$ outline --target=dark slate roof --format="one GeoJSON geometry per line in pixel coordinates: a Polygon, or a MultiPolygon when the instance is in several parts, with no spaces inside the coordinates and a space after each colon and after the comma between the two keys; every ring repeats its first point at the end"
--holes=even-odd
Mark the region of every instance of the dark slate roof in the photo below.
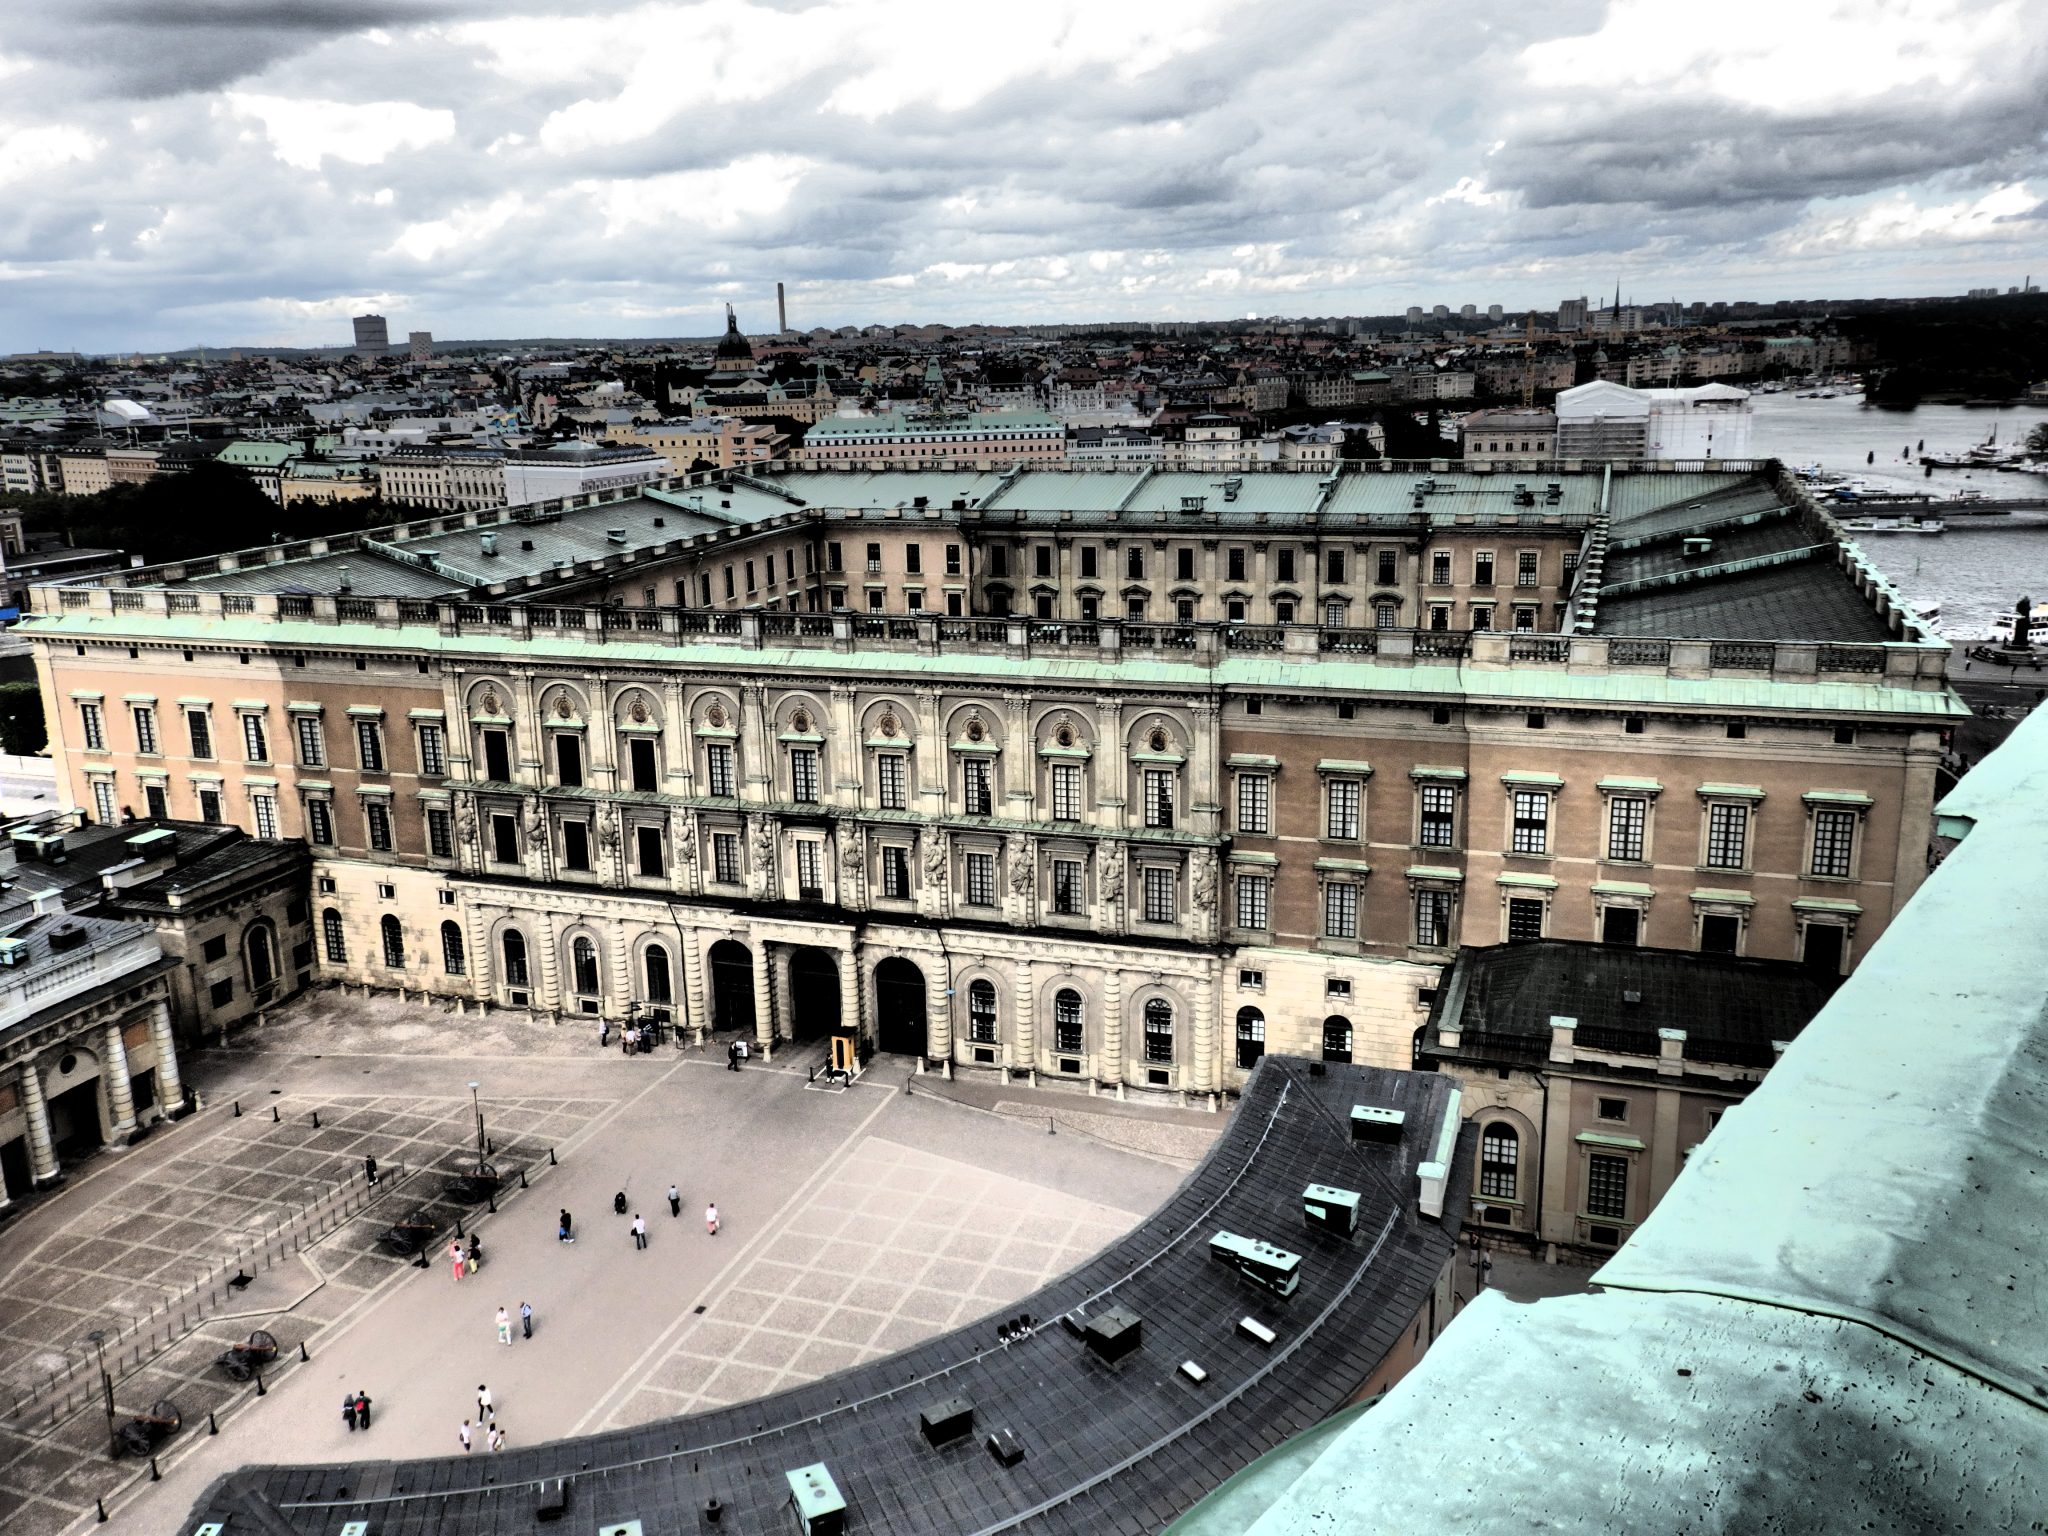
{"type": "Polygon", "coordinates": [[[1549,1040],[1551,1016],[1576,1018],[1578,1038],[1591,1046],[1657,1055],[1659,1028],[1687,1031],[1686,1056],[1696,1059],[1772,1062],[1772,1042],[1793,1040],[1834,991],[1831,981],[1793,962],[1565,940],[1541,940],[1461,950],[1432,1008],[1431,1037],[1438,1027],[1458,1029],[1470,1035],[1549,1040]]]}
{"type": "Polygon", "coordinates": [[[1688,584],[1600,597],[1596,630],[1603,635],[1684,639],[1791,640],[1849,643],[1882,643],[1892,638],[1884,620],[1838,565],[1831,548],[1818,557],[1716,576],[1688,584]]]}
{"type": "Polygon", "coordinates": [[[637,1518],[647,1532],[695,1531],[710,1497],[728,1507],[722,1529],[755,1532],[791,1528],[785,1471],[824,1462],[849,1505],[848,1530],[922,1536],[1008,1530],[1096,1536],[1154,1532],[1253,1459],[1342,1406],[1399,1340],[1455,1249],[1470,1156],[1457,1155],[1442,1223],[1418,1215],[1416,1167],[1432,1157],[1452,1085],[1438,1075],[1309,1063],[1267,1056],[1252,1077],[1225,1135],[1169,1201],[1122,1240],[1016,1306],[1037,1325],[1015,1342],[999,1342],[993,1317],[899,1354],[775,1396],[689,1417],[491,1456],[309,1467],[249,1467],[209,1489],[185,1530],[209,1520],[269,1532],[330,1536],[347,1520],[367,1520],[378,1536],[503,1536],[537,1531],[534,1489],[545,1478],[570,1477],[568,1528],[586,1531],[637,1518]],[[1285,1301],[1253,1287],[1207,1254],[1218,1229],[1264,1239],[1303,1256],[1301,1287],[1285,1301]],[[1057,1320],[1080,1307],[1095,1315],[1114,1302],[1143,1318],[1143,1348],[1113,1368],[1100,1363],[1057,1320]],[[1359,1233],[1348,1241],[1304,1227],[1300,1194],[1313,1181],[1362,1191],[1359,1233]],[[974,1405],[975,1434],[934,1451],[919,1437],[919,1410],[958,1394],[974,1405]],[[1351,1143],[1347,1114],[1359,1102],[1404,1110],[1409,1130],[1399,1146],[1351,1143]],[[1005,1469],[981,1445],[985,1435],[1006,1426],[1018,1436],[1025,1459],[1005,1469]],[[1249,1314],[1279,1335],[1265,1348],[1235,1330],[1249,1314]],[[1210,1374],[1199,1386],[1177,1373],[1192,1358],[1210,1374]]]}
{"type": "Polygon", "coordinates": [[[1710,551],[1695,556],[1685,551],[1686,532],[1662,535],[1632,547],[1611,549],[1606,560],[1602,606],[1616,598],[1613,588],[1621,583],[1738,562],[1804,548],[1828,541],[1809,532],[1795,515],[1767,516],[1758,522],[1713,528],[1705,536],[1712,540],[1710,551]]]}

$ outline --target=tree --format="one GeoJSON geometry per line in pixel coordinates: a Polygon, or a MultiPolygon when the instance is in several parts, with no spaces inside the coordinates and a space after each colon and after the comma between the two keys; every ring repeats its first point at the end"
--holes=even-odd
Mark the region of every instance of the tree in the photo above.
{"type": "Polygon", "coordinates": [[[2039,455],[2048,455],[2048,421],[2033,426],[2024,442],[2029,452],[2039,455]]]}
{"type": "Polygon", "coordinates": [[[18,680],[0,683],[0,751],[13,755],[29,755],[41,752],[48,742],[41,693],[37,682],[18,680]]]}

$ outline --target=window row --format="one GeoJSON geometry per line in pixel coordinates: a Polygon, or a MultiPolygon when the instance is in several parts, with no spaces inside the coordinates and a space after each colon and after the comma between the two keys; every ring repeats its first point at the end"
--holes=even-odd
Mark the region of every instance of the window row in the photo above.
{"type": "MultiPolygon", "coordinates": [[[[241,762],[267,765],[278,760],[269,707],[234,707],[231,741],[241,762]]],[[[317,710],[290,710],[289,760],[306,769],[332,767],[326,723],[317,710]]],[[[380,710],[351,714],[349,733],[354,767],[368,773],[390,772],[385,723],[380,710]]],[[[212,761],[220,758],[213,705],[185,705],[178,713],[191,760],[212,761]]],[[[415,720],[411,730],[417,773],[425,777],[444,777],[447,772],[446,736],[442,723],[415,720]]],[[[164,739],[155,703],[131,702],[127,708],[137,756],[162,756],[164,739]]],[[[105,713],[101,701],[83,700],[78,703],[81,741],[87,751],[110,751],[105,713]]]]}

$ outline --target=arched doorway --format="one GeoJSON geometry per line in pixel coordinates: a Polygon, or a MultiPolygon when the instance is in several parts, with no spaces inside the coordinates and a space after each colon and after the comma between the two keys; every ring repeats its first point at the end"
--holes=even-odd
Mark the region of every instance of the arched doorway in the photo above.
{"type": "Polygon", "coordinates": [[[712,946],[707,957],[711,981],[711,1027],[716,1031],[739,1030],[751,1036],[755,1029],[753,978],[753,957],[747,947],[733,940],[722,940],[712,946]]]}
{"type": "MultiPolygon", "coordinates": [[[[61,1163],[73,1162],[105,1144],[100,1103],[100,1062],[95,1052],[74,1047],[65,1048],[45,1075],[44,1087],[53,1143],[61,1163]]],[[[27,1070],[39,1070],[33,1062],[27,1070]]]]}
{"type": "Polygon", "coordinates": [[[277,973],[275,942],[270,925],[266,922],[256,922],[246,930],[244,940],[247,974],[250,990],[261,1001],[267,1001],[265,995],[276,979],[277,973]]]}
{"type": "Polygon", "coordinates": [[[789,1011],[788,1032],[793,1042],[823,1037],[839,1021],[841,1004],[838,965],[835,955],[817,947],[803,947],[793,951],[789,964],[789,1011]]]}
{"type": "Polygon", "coordinates": [[[874,971],[877,1045],[882,1052],[923,1056],[927,1049],[927,995],[925,978],[917,965],[902,957],[891,957],[878,964],[874,971]]]}

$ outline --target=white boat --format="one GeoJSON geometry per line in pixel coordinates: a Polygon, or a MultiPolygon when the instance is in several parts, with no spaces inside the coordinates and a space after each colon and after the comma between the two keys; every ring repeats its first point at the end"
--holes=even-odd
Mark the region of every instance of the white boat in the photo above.
{"type": "Polygon", "coordinates": [[[1841,525],[1845,532],[1877,534],[1939,534],[1945,532],[1945,522],[1938,517],[1860,516],[1843,519],[1841,525]]]}
{"type": "MultiPolygon", "coordinates": [[[[2009,612],[1996,615],[1992,621],[1993,639],[1997,644],[2008,645],[2012,643],[2017,616],[2009,612]]],[[[2037,614],[2030,617],[2029,636],[2029,649],[2048,650],[2048,615],[2037,614]]]]}

